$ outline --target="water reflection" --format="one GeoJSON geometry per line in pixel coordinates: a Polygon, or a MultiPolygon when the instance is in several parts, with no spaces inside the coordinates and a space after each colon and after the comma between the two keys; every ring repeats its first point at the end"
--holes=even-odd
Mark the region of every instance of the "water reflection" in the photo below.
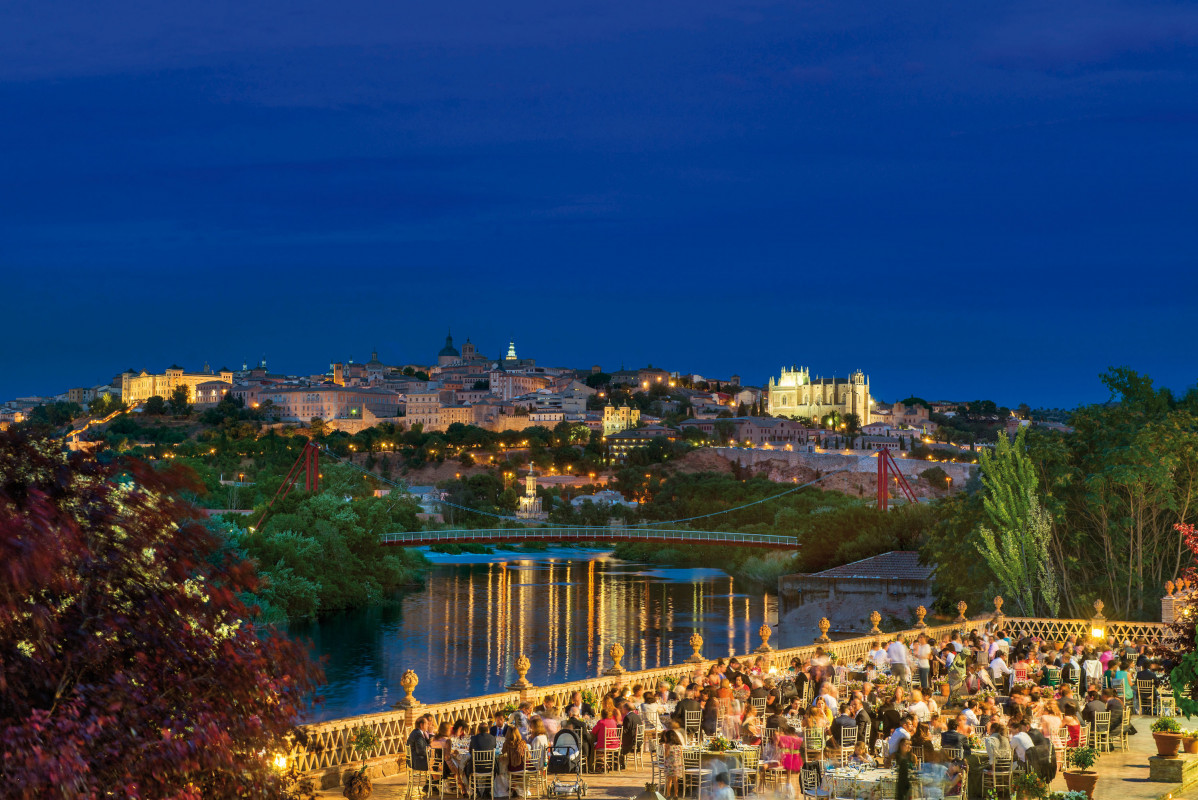
{"type": "MultiPolygon", "coordinates": [[[[692,654],[687,640],[696,630],[704,637],[704,654],[710,657],[749,652],[759,644],[756,631],[763,621],[776,624],[776,596],[743,586],[719,570],[664,569],[614,560],[604,554],[564,550],[531,556],[510,554],[463,564],[461,558],[431,556],[439,561],[422,589],[405,595],[395,606],[350,612],[313,624],[292,626],[293,635],[312,640],[318,653],[326,657],[326,704],[314,718],[325,719],[386,710],[403,695],[398,680],[406,669],[416,669],[420,680],[415,696],[427,703],[498,692],[516,678],[513,664],[523,650],[533,664],[527,678],[538,686],[598,675],[610,665],[606,651],[617,641],[625,648],[624,665],[633,670],[669,665],[692,654]]],[[[771,644],[790,646],[776,637],[771,644]]]]}

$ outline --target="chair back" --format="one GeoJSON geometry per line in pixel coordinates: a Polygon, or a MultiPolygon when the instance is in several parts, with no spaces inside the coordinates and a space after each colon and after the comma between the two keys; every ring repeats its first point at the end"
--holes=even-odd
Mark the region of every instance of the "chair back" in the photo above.
{"type": "Polygon", "coordinates": [[[1109,733],[1111,712],[1098,712],[1094,714],[1094,721],[1093,726],[1095,734],[1105,733],[1109,733]]]}
{"type": "Polygon", "coordinates": [[[429,771],[439,775],[443,772],[444,764],[444,750],[440,747],[429,747],[427,751],[428,753],[429,771]]]}
{"type": "Polygon", "coordinates": [[[687,732],[699,732],[701,725],[701,721],[702,711],[684,711],[684,727],[687,732]]]}
{"type": "Polygon", "coordinates": [[[644,725],[648,730],[658,730],[660,723],[658,712],[651,710],[647,710],[643,712],[644,725]]]}
{"type": "Polygon", "coordinates": [[[767,703],[766,702],[766,698],[754,697],[750,697],[750,702],[759,717],[764,717],[767,703]]]}
{"type": "Polygon", "coordinates": [[[816,751],[822,753],[826,742],[824,729],[819,728],[805,728],[803,738],[803,749],[809,752],[816,751]]]}
{"type": "Polygon", "coordinates": [[[1010,774],[1013,770],[1013,762],[1011,757],[999,756],[993,759],[990,767],[990,771],[996,774],[1010,774]]]}
{"type": "Polygon", "coordinates": [[[645,740],[645,732],[646,728],[644,724],[637,724],[635,731],[635,748],[637,752],[643,749],[645,740]]]}
{"type": "Polygon", "coordinates": [[[760,762],[760,757],[759,750],[754,748],[746,751],[742,754],[743,766],[746,771],[755,773],[758,769],[760,762]]]}
{"type": "Polygon", "coordinates": [[[955,747],[945,747],[941,750],[950,760],[959,761],[964,760],[964,752],[963,748],[955,747]]]}
{"type": "Polygon", "coordinates": [[[620,749],[621,741],[621,730],[613,727],[604,728],[604,740],[603,749],[607,750],[614,749],[620,749]]]}
{"type": "Polygon", "coordinates": [[[894,800],[897,796],[897,779],[890,777],[884,777],[879,781],[880,789],[880,797],[884,800],[894,800]]]}
{"type": "Polygon", "coordinates": [[[859,730],[858,737],[859,741],[869,742],[871,729],[871,723],[867,722],[862,725],[859,725],[859,730]]]}
{"type": "Polygon", "coordinates": [[[854,749],[858,740],[858,728],[854,726],[851,727],[847,726],[840,729],[840,740],[839,744],[842,749],[854,749]]]}
{"type": "Polygon", "coordinates": [[[470,753],[470,761],[474,769],[474,775],[489,775],[495,771],[495,750],[472,750],[470,753]]]}
{"type": "Polygon", "coordinates": [[[1028,681],[1028,673],[1026,667],[1016,667],[1013,671],[1013,681],[1017,683],[1023,683],[1028,681]]]}

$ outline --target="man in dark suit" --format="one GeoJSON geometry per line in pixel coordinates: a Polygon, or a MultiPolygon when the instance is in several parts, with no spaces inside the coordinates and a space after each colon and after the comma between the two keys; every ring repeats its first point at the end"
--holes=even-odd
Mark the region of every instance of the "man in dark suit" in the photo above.
{"type": "Polygon", "coordinates": [[[591,717],[596,716],[596,709],[590,703],[584,702],[581,691],[574,691],[571,695],[568,705],[577,706],[580,710],[582,716],[591,717]]]}
{"type": "Polygon", "coordinates": [[[941,747],[961,748],[966,758],[970,756],[970,747],[968,743],[968,739],[958,731],[958,721],[956,717],[950,717],[946,722],[946,730],[941,735],[941,747]]]}
{"type": "MultiPolygon", "coordinates": [[[[701,720],[702,707],[696,698],[697,688],[695,684],[691,684],[688,688],[685,699],[679,700],[676,705],[673,713],[672,718],[678,721],[685,730],[686,722],[686,712],[699,712],[701,720]]],[[[688,735],[694,731],[687,731],[688,735]]]]}
{"type": "Polygon", "coordinates": [[[567,728],[573,731],[579,743],[585,764],[591,764],[595,738],[587,724],[580,718],[576,706],[571,706],[569,716],[562,726],[563,730],[567,728]]]}
{"type": "MultiPolygon", "coordinates": [[[[855,722],[858,728],[858,733],[859,741],[862,741],[862,736],[868,725],[872,737],[874,726],[870,713],[866,710],[861,690],[858,690],[853,692],[850,702],[849,713],[854,716],[855,722]]],[[[872,745],[872,741],[867,744],[872,745]]]]}
{"type": "Polygon", "coordinates": [[[428,754],[429,730],[431,723],[431,718],[427,715],[423,715],[416,720],[415,727],[407,739],[407,746],[411,749],[410,768],[419,771],[427,771],[429,767],[428,754]]]}
{"type": "Polygon", "coordinates": [[[1087,724],[1093,724],[1094,720],[1094,714],[1107,711],[1107,706],[1105,702],[1100,699],[1097,691],[1092,690],[1087,693],[1087,702],[1082,711],[1082,721],[1087,724]]]}
{"type": "Polygon", "coordinates": [[[1136,702],[1140,709],[1140,713],[1150,715],[1155,712],[1156,702],[1156,691],[1159,686],[1161,681],[1157,674],[1153,669],[1156,665],[1150,663],[1145,659],[1135,677],[1136,681],[1135,693],[1134,697],[1136,702]],[[1152,682],[1153,688],[1151,695],[1150,707],[1145,709],[1139,686],[1140,681],[1152,682]]]}
{"type": "Polygon", "coordinates": [[[636,735],[638,726],[643,726],[643,719],[637,710],[629,703],[625,703],[622,707],[623,718],[622,726],[620,763],[623,768],[626,755],[636,751],[636,735]]]}
{"type": "Polygon", "coordinates": [[[1061,691],[1061,696],[1058,702],[1058,705],[1062,713],[1073,716],[1077,716],[1079,711],[1079,706],[1077,700],[1074,696],[1072,686],[1067,684],[1062,684],[1061,691]]]}
{"type": "Polygon", "coordinates": [[[845,728],[856,728],[856,720],[850,713],[849,704],[842,703],[839,710],[839,714],[832,722],[830,728],[830,734],[832,739],[836,741],[838,745],[842,745],[841,731],[845,728]]]}
{"type": "Polygon", "coordinates": [[[1110,734],[1113,740],[1117,735],[1123,720],[1125,706],[1123,700],[1115,694],[1113,689],[1103,689],[1102,698],[1106,703],[1106,710],[1111,713],[1110,720],[1110,734]]]}
{"type": "MultiPolygon", "coordinates": [[[[480,722],[477,727],[475,734],[470,738],[469,747],[471,754],[477,751],[488,751],[494,753],[497,746],[497,739],[491,734],[489,726],[486,722],[480,722]]],[[[464,770],[467,777],[473,773],[473,755],[467,760],[464,770]]],[[[484,794],[488,794],[484,789],[484,794]]]]}

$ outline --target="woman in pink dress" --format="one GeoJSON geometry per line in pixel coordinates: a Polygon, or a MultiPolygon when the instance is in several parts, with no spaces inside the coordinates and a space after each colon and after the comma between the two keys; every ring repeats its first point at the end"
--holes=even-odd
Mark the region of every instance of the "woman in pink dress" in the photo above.
{"type": "Polygon", "coordinates": [[[790,725],[785,725],[776,732],[775,737],[779,752],[782,767],[786,770],[788,785],[792,780],[793,776],[801,771],[803,764],[802,754],[803,740],[790,725]]]}

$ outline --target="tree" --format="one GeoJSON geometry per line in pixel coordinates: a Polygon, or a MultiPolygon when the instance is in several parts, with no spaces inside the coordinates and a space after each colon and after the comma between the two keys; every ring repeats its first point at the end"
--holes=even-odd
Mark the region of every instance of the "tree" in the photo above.
{"type": "Polygon", "coordinates": [[[313,417],[310,421],[310,426],[311,436],[314,438],[320,438],[328,434],[327,427],[324,422],[320,417],[313,417]]]}
{"type": "Polygon", "coordinates": [[[861,423],[860,416],[852,412],[847,412],[843,417],[842,421],[845,427],[845,430],[848,435],[852,436],[860,432],[861,428],[861,423]]]}
{"type": "Polygon", "coordinates": [[[147,399],[142,410],[144,414],[161,416],[165,414],[167,410],[166,401],[160,396],[156,395],[147,399]]]}
{"type": "Polygon", "coordinates": [[[190,412],[190,395],[188,387],[184,385],[178,385],[171,393],[168,403],[173,414],[177,416],[187,416],[190,412]]]}
{"type": "Polygon", "coordinates": [[[1037,492],[1038,481],[1025,444],[1025,430],[1021,427],[1013,444],[1004,434],[1000,435],[994,454],[984,450],[981,455],[981,472],[984,489],[983,504],[986,521],[977,527],[975,546],[1000,583],[1005,594],[1013,599],[1022,616],[1035,616],[1038,607],[1044,609],[1048,616],[1057,616],[1059,609],[1059,591],[1049,550],[1051,521],[1048,511],[1042,506],[1037,492]]]}
{"type": "Polygon", "coordinates": [[[323,677],[304,649],[283,635],[247,624],[253,613],[237,597],[256,586],[253,569],[194,521],[198,512],[177,498],[179,490],[199,488],[180,466],[162,472],[136,461],[106,463],[62,451],[60,443],[13,430],[0,436],[0,650],[0,780],[12,796],[97,798],[117,794],[127,798],[284,797],[286,779],[270,766],[275,753],[285,752],[309,693],[323,677]]]}

